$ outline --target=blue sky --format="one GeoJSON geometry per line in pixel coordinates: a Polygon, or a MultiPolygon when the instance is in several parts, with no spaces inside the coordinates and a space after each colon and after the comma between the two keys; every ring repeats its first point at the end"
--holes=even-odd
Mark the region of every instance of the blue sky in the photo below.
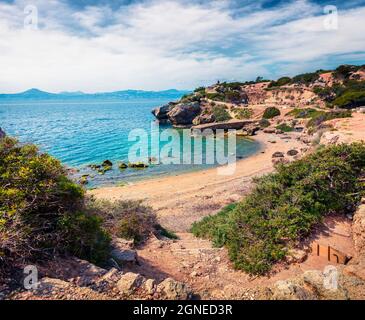
{"type": "Polygon", "coordinates": [[[130,89],[160,90],[169,88],[188,89],[203,85],[208,85],[217,80],[250,80],[260,76],[271,78],[315,70],[321,68],[331,68],[344,63],[365,64],[365,0],[332,1],[288,0],[198,0],[71,0],[1,0],[0,5],[0,92],[18,92],[33,87],[54,92],[81,90],[87,92],[94,92],[130,89]],[[325,8],[332,4],[331,13],[325,8]]]}

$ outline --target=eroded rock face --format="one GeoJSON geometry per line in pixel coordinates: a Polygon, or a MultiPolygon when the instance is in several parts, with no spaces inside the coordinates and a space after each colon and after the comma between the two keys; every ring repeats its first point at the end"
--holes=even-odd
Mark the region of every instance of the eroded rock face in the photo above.
{"type": "Polygon", "coordinates": [[[214,122],[216,120],[214,115],[212,114],[200,114],[200,115],[196,117],[193,121],[194,126],[195,125],[206,124],[214,122]]]}
{"type": "Polygon", "coordinates": [[[1,139],[5,138],[6,134],[5,133],[2,129],[1,127],[0,129],[0,139],[1,139]]]}
{"type": "Polygon", "coordinates": [[[152,114],[159,120],[168,120],[168,115],[167,115],[169,111],[171,111],[175,104],[171,103],[164,105],[160,107],[158,107],[152,110],[152,114]]]}
{"type": "Polygon", "coordinates": [[[174,108],[169,111],[167,115],[170,121],[173,125],[191,125],[194,119],[195,118],[200,114],[201,110],[201,108],[199,102],[191,102],[186,104],[180,103],[182,104],[177,104],[174,108]]]}
{"type": "Polygon", "coordinates": [[[356,251],[361,255],[365,255],[365,231],[364,233],[365,227],[365,205],[361,205],[354,216],[353,225],[353,238],[356,251]]]}

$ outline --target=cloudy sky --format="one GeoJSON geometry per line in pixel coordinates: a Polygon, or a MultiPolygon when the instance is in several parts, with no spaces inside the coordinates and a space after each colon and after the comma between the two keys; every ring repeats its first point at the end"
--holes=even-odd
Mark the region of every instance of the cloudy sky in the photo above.
{"type": "Polygon", "coordinates": [[[277,1],[273,0],[79,0],[0,0],[0,92],[18,92],[34,87],[53,92],[68,91],[100,92],[127,89],[159,90],[172,88],[189,89],[202,85],[207,85],[218,80],[251,80],[259,76],[271,78],[324,68],[330,68],[343,63],[365,64],[365,0],[330,1],[298,0],[277,1]],[[336,6],[338,11],[337,23],[334,8],[326,8],[327,4],[336,6]]]}

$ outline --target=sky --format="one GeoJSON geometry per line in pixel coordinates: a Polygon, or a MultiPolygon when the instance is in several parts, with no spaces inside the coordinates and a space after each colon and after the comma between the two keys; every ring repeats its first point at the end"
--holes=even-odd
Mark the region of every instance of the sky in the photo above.
{"type": "Polygon", "coordinates": [[[240,81],[253,80],[260,76],[270,79],[323,69],[329,69],[341,64],[365,64],[365,0],[330,1],[297,0],[139,0],[0,0],[0,93],[21,92],[33,87],[52,92],[72,91],[103,92],[130,89],[152,90],[179,89],[191,89],[221,81],[240,81]]]}

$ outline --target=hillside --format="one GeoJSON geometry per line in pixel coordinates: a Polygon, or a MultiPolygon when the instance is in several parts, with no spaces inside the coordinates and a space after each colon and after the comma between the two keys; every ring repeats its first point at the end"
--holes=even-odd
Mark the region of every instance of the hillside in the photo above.
{"type": "Polygon", "coordinates": [[[1,173],[0,194],[2,198],[0,238],[7,240],[0,243],[0,279],[0,299],[235,299],[246,300],[261,299],[330,300],[365,299],[365,215],[364,211],[365,147],[365,114],[363,104],[365,67],[342,66],[332,71],[323,71],[270,81],[242,83],[218,83],[206,88],[199,88],[176,101],[152,110],[160,122],[196,129],[236,128],[238,136],[249,136],[261,145],[260,151],[251,157],[237,161],[235,172],[230,175],[219,175],[216,168],[177,176],[162,177],[116,187],[103,188],[87,191],[66,177],[67,172],[53,157],[39,153],[35,146],[21,145],[0,130],[1,173]],[[21,270],[27,263],[34,263],[39,268],[40,284],[36,290],[26,290],[21,287],[21,270]],[[333,272],[339,280],[335,289],[326,287],[326,281],[333,272]]]}
{"type": "Polygon", "coordinates": [[[365,106],[365,66],[342,65],[332,71],[317,70],[316,72],[298,75],[292,78],[284,77],[274,81],[260,80],[253,82],[218,83],[206,88],[198,88],[192,93],[186,95],[176,102],[172,102],[164,106],[154,109],[153,113],[160,122],[169,122],[178,127],[188,127],[196,125],[247,119],[254,120],[260,120],[267,107],[276,107],[285,110],[310,107],[319,110],[327,111],[338,108],[352,109],[358,107],[365,106]]]}

